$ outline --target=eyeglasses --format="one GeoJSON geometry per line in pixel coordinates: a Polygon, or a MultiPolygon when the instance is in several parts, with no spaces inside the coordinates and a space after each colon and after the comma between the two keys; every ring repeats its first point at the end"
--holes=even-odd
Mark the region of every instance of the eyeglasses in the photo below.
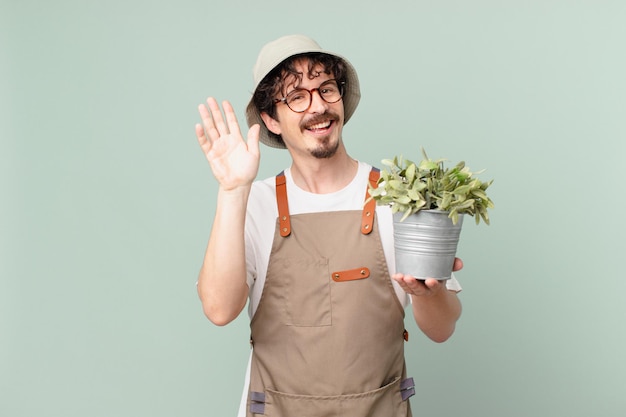
{"type": "Polygon", "coordinates": [[[330,104],[338,102],[342,97],[344,93],[344,88],[345,82],[338,83],[336,80],[332,79],[324,82],[317,88],[310,89],[297,88],[293,90],[283,98],[275,100],[275,103],[284,102],[293,112],[300,113],[304,112],[310,108],[312,101],[312,93],[317,90],[320,97],[326,102],[330,104]]]}

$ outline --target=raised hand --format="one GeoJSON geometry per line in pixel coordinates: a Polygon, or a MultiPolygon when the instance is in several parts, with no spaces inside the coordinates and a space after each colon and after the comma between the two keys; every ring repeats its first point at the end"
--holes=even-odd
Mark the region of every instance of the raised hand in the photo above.
{"type": "Polygon", "coordinates": [[[210,165],[214,175],[224,190],[232,190],[238,187],[250,185],[254,180],[258,171],[260,157],[259,146],[259,137],[260,125],[254,125],[249,129],[246,143],[243,139],[235,113],[229,101],[222,102],[225,119],[224,120],[217,101],[211,97],[207,100],[207,105],[201,104],[198,108],[203,124],[196,124],[195,129],[198,141],[210,165]]]}

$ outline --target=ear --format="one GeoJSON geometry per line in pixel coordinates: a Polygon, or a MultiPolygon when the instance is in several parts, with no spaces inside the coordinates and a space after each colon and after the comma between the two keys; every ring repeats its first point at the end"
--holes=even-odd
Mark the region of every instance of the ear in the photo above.
{"type": "Polygon", "coordinates": [[[278,120],[275,119],[271,117],[268,113],[264,112],[260,115],[268,130],[273,133],[277,135],[281,135],[281,131],[280,126],[278,120]]]}

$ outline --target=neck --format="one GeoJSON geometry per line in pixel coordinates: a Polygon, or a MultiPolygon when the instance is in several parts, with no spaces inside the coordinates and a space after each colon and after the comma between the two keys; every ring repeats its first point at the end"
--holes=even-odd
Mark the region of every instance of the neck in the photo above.
{"type": "Polygon", "coordinates": [[[335,192],[342,189],[352,181],[358,170],[358,165],[357,161],[351,158],[344,149],[329,158],[319,159],[308,158],[305,160],[300,160],[294,159],[291,168],[291,172],[293,179],[297,186],[311,193],[323,194],[335,192]]]}

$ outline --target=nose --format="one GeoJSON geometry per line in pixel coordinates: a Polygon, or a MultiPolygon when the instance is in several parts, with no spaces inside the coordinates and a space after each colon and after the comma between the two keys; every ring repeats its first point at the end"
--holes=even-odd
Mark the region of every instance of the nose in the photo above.
{"type": "Polygon", "coordinates": [[[312,113],[324,113],[328,107],[328,103],[322,99],[318,88],[313,90],[311,90],[311,104],[308,111],[312,113]]]}

